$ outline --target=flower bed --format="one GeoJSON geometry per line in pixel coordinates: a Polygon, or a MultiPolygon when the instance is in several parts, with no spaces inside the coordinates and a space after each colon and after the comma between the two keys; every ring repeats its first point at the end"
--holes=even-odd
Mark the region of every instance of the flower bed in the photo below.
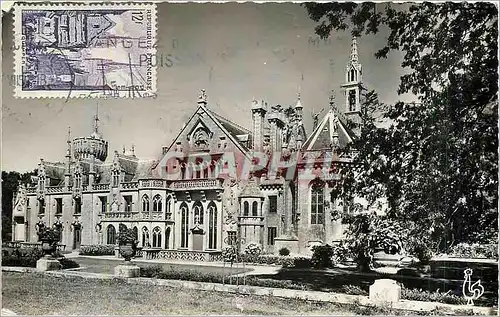
{"type": "Polygon", "coordinates": [[[115,245],[87,245],[85,246],[81,246],[79,253],[79,255],[96,256],[115,255],[115,245]]]}

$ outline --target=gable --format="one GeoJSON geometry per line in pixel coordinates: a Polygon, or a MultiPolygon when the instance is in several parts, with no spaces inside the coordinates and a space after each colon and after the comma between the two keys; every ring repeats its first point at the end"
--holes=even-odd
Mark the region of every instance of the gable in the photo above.
{"type": "Polygon", "coordinates": [[[338,144],[341,149],[349,143],[353,141],[353,137],[354,135],[343,121],[337,115],[333,109],[330,109],[304,144],[303,149],[307,151],[320,150],[330,150],[336,136],[338,139],[338,144]]]}
{"type": "Polygon", "coordinates": [[[179,133],[174,139],[168,148],[164,152],[165,156],[169,152],[175,151],[182,152],[186,154],[203,152],[214,153],[219,153],[233,151],[237,152],[250,159],[248,147],[243,144],[250,141],[250,132],[242,127],[237,125],[207,109],[204,105],[200,105],[187,122],[179,133]]]}

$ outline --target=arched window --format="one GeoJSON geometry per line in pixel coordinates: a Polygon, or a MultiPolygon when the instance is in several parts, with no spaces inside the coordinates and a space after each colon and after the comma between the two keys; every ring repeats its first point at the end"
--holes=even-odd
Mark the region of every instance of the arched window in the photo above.
{"type": "Polygon", "coordinates": [[[147,195],[144,195],[142,198],[142,211],[149,211],[149,199],[147,195]]]}
{"type": "Polygon", "coordinates": [[[75,176],[75,186],[76,188],[80,188],[82,186],[81,175],[80,173],[76,173],[75,176]]]}
{"type": "Polygon", "coordinates": [[[114,226],[112,225],[108,225],[107,230],[107,244],[111,244],[112,245],[116,244],[116,230],[114,226]]]}
{"type": "Polygon", "coordinates": [[[120,176],[119,172],[118,171],[114,171],[112,177],[112,185],[113,187],[117,187],[119,186],[120,176]]]}
{"type": "Polygon", "coordinates": [[[166,230],[165,237],[165,249],[169,249],[169,248],[170,242],[169,244],[170,238],[171,229],[169,226],[166,230]]]}
{"type": "Polygon", "coordinates": [[[249,214],[249,204],[246,200],[244,203],[244,211],[243,216],[248,216],[249,214]]]}
{"type": "Polygon", "coordinates": [[[356,91],[354,90],[349,90],[348,100],[349,104],[349,111],[356,111],[356,91]]]}
{"type": "Polygon", "coordinates": [[[193,210],[194,208],[194,219],[195,223],[197,223],[201,225],[204,223],[203,211],[203,207],[200,202],[196,202],[194,205],[193,210]]]}
{"type": "Polygon", "coordinates": [[[153,238],[153,244],[152,242],[153,248],[161,248],[161,238],[162,240],[161,230],[159,227],[155,227],[153,230],[152,234],[153,238]]]}
{"type": "Polygon", "coordinates": [[[171,219],[172,214],[171,207],[172,197],[170,196],[168,196],[166,202],[166,208],[165,219],[167,220],[171,219]]]}
{"type": "Polygon", "coordinates": [[[211,249],[216,249],[217,247],[217,210],[216,205],[212,202],[211,202],[208,207],[209,224],[208,231],[209,239],[208,248],[211,249]]]}
{"type": "Polygon", "coordinates": [[[324,224],[324,183],[320,182],[314,182],[311,186],[311,224],[324,224]]]}
{"type": "Polygon", "coordinates": [[[258,204],[255,200],[252,204],[252,216],[258,216],[258,204]]]}
{"type": "Polygon", "coordinates": [[[138,240],[138,228],[136,227],[133,228],[134,239],[137,240],[138,240]]]}
{"type": "Polygon", "coordinates": [[[147,248],[150,247],[149,236],[149,229],[148,231],[147,227],[143,227],[142,230],[142,246],[147,248]]]}
{"type": "Polygon", "coordinates": [[[153,199],[153,211],[162,211],[162,199],[160,195],[155,195],[153,199]]]}
{"type": "Polygon", "coordinates": [[[188,229],[189,221],[188,208],[186,204],[183,204],[181,207],[181,242],[180,247],[183,248],[187,248],[188,246],[188,229]]]}
{"type": "Polygon", "coordinates": [[[353,69],[350,70],[349,81],[352,81],[350,82],[355,81],[356,81],[356,71],[353,69]]]}

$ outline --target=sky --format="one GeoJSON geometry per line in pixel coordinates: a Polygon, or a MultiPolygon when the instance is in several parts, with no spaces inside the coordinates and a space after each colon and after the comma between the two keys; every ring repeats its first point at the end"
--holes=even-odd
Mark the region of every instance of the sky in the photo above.
{"type": "MultiPolygon", "coordinates": [[[[157,8],[158,21],[157,30],[157,99],[94,99],[88,98],[52,99],[17,99],[13,97],[13,51],[12,15],[4,16],[2,32],[3,41],[2,54],[2,170],[22,172],[35,169],[40,159],[53,162],[64,161],[69,126],[73,137],[88,136],[92,131],[93,117],[99,105],[100,130],[109,144],[108,160],[112,160],[113,151],[134,145],[136,157],[147,159],[160,159],[162,146],[169,145],[197,107],[197,100],[201,89],[205,89],[208,97],[208,107],[223,116],[249,129],[251,125],[251,104],[253,99],[265,100],[271,105],[295,105],[299,88],[304,109],[304,119],[307,133],[311,134],[312,124],[311,113],[328,108],[330,91],[334,90],[339,108],[343,109],[342,85],[350,52],[351,36],[349,32],[333,32],[329,41],[319,41],[318,45],[313,45],[315,22],[309,19],[305,8],[293,3],[225,3],[221,4],[209,3],[160,3],[157,8]]],[[[396,92],[401,75],[406,71],[401,66],[402,55],[398,52],[391,53],[387,59],[376,59],[374,53],[384,45],[388,31],[384,30],[375,35],[365,35],[358,39],[359,60],[363,67],[363,82],[368,88],[377,90],[381,102],[414,101],[414,96],[398,96],[396,92]]]]}

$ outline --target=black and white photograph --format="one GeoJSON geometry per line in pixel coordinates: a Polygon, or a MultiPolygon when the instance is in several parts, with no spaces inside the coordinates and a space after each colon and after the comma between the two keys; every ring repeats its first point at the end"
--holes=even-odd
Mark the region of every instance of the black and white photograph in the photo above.
{"type": "Polygon", "coordinates": [[[1,50],[2,87],[1,92],[2,316],[31,315],[409,315],[499,315],[498,216],[498,84],[498,3],[493,1],[329,2],[67,1],[2,1],[1,50]]]}

